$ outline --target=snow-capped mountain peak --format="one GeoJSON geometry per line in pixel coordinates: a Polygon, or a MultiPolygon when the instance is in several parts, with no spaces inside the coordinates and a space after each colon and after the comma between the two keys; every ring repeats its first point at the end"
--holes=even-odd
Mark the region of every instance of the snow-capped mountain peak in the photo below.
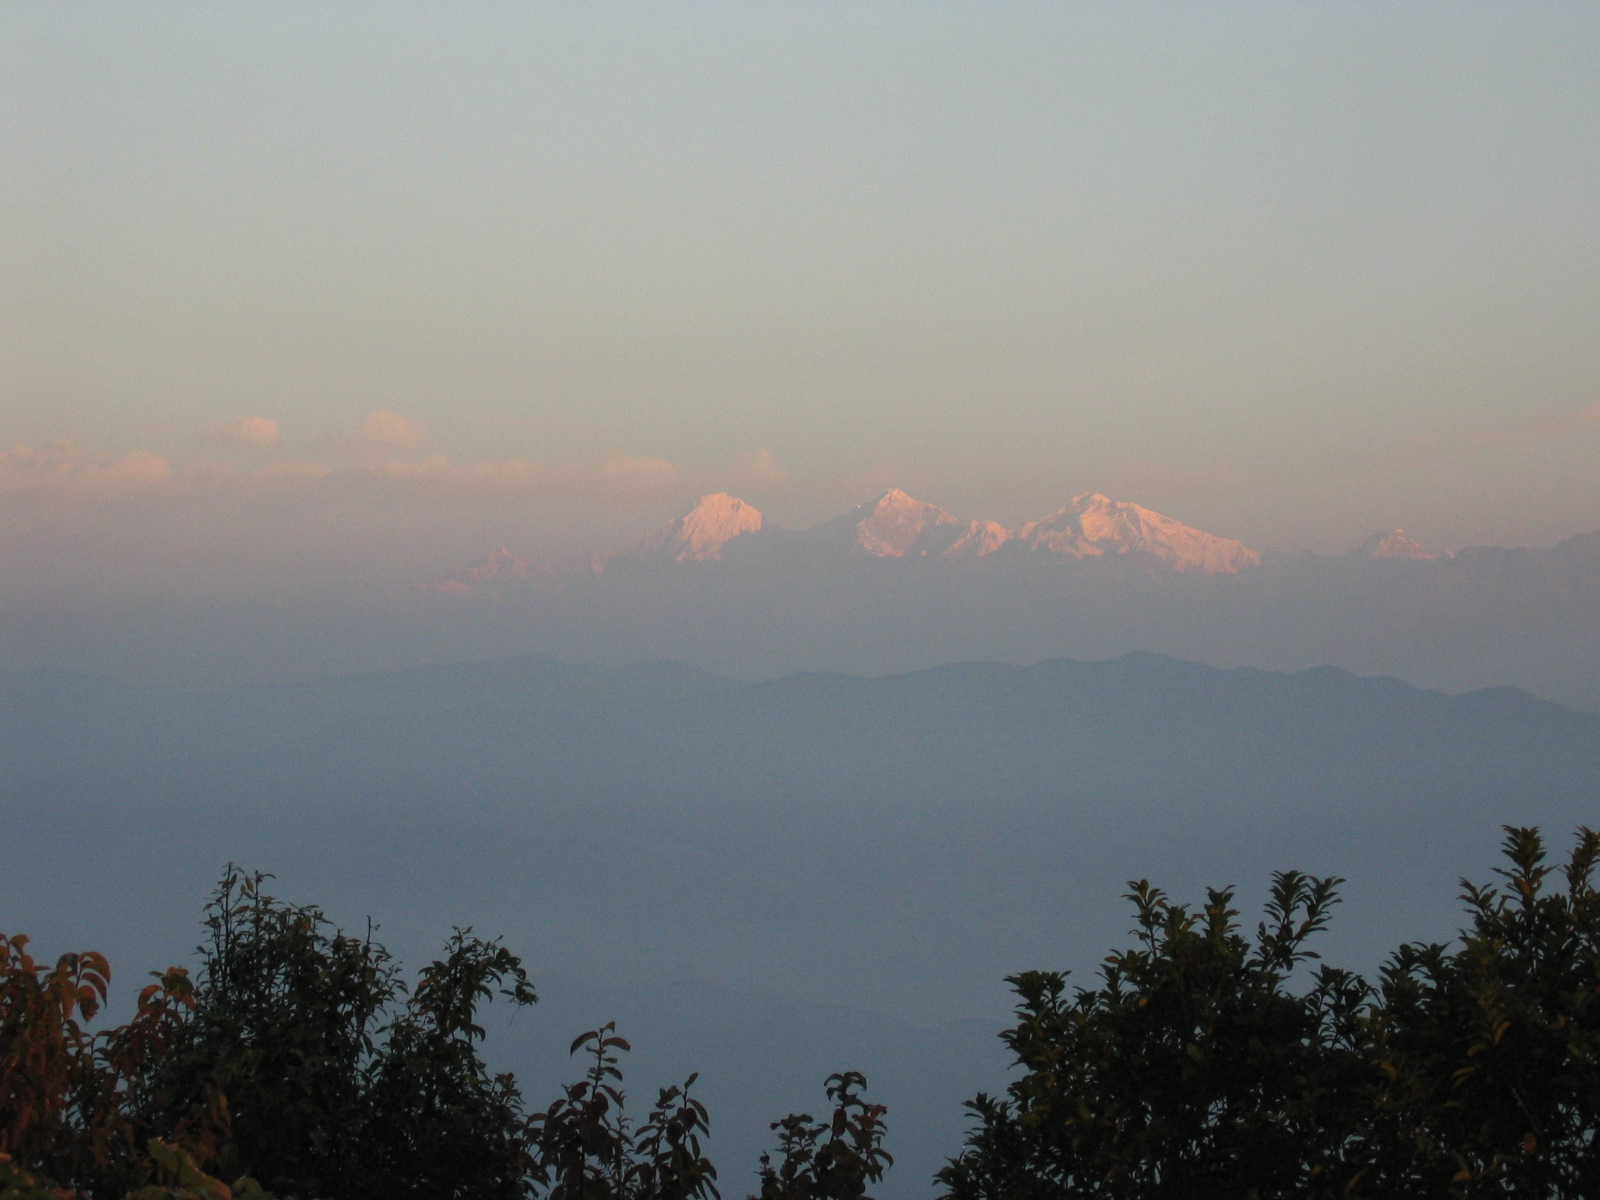
{"type": "Polygon", "coordinates": [[[977,520],[969,523],[950,545],[943,550],[942,555],[946,559],[963,562],[983,559],[997,551],[1014,537],[1014,532],[994,520],[977,520]]]}
{"type": "Polygon", "coordinates": [[[716,493],[701,497],[687,513],[668,522],[640,542],[636,552],[642,556],[668,558],[681,562],[695,562],[719,559],[726,544],[741,536],[758,531],[763,527],[763,515],[751,505],[727,493],[716,493]]]}
{"type": "Polygon", "coordinates": [[[1396,529],[1392,531],[1375,533],[1352,552],[1356,557],[1371,558],[1396,558],[1422,560],[1434,559],[1436,555],[1428,553],[1418,542],[1406,535],[1403,529],[1396,529]]]}
{"type": "Polygon", "coordinates": [[[896,488],[823,527],[847,533],[852,553],[879,558],[941,552],[963,532],[963,524],[951,514],[935,505],[921,501],[896,488]]]}
{"type": "Polygon", "coordinates": [[[1136,553],[1152,556],[1173,570],[1231,574],[1260,563],[1260,555],[1234,539],[1212,535],[1130,502],[1116,501],[1098,493],[1082,493],[1053,515],[1025,524],[1016,536],[1016,544],[1036,552],[1047,552],[1075,559],[1136,553]]]}
{"type": "Polygon", "coordinates": [[[508,585],[550,583],[550,572],[501,547],[476,563],[462,569],[449,579],[418,585],[421,590],[450,595],[474,595],[493,592],[498,588],[508,585]]]}
{"type": "MultiPolygon", "coordinates": [[[[1081,493],[1060,511],[1012,530],[993,520],[963,520],[896,487],[842,515],[797,534],[769,528],[757,508],[725,492],[702,496],[688,511],[642,538],[631,553],[588,556],[562,569],[539,568],[502,550],[442,583],[425,585],[428,590],[467,594],[515,582],[543,586],[609,575],[613,562],[700,563],[722,559],[730,544],[758,533],[768,552],[751,557],[741,554],[742,570],[762,571],[788,560],[817,566],[842,559],[896,559],[941,562],[967,569],[1003,569],[1021,556],[1038,555],[1067,560],[1106,560],[1121,556],[1174,571],[1230,574],[1260,564],[1260,556],[1236,540],[1206,533],[1141,506],[1093,493],[1081,493]]],[[[1362,548],[1372,554],[1422,556],[1420,548],[1397,532],[1362,548]]]]}

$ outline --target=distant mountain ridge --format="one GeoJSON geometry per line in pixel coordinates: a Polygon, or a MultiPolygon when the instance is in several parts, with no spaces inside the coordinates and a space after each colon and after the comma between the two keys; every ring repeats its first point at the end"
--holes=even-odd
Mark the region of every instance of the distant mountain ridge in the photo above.
{"type": "Polygon", "coordinates": [[[265,599],[213,604],[170,598],[139,609],[0,609],[0,667],[53,666],[198,687],[274,682],[527,653],[599,662],[673,658],[718,674],[748,678],[811,670],[895,672],[964,659],[1024,662],[1056,657],[1102,658],[1139,650],[1226,666],[1290,670],[1325,664],[1454,691],[1506,684],[1600,713],[1600,532],[1578,535],[1550,547],[1473,546],[1441,554],[1398,529],[1383,530],[1343,553],[1264,552],[1128,501],[1086,491],[1049,515],[1015,525],[965,517],[895,489],[808,529],[784,529],[736,495],[715,492],[621,550],[596,551],[560,564],[535,563],[514,544],[430,581],[369,580],[307,594],[288,603],[265,599]]]}
{"type": "MultiPolygon", "coordinates": [[[[1132,556],[1171,570],[1229,574],[1260,564],[1261,556],[1237,540],[1202,531],[1139,505],[1092,493],[1081,493],[1056,512],[1012,530],[991,520],[966,520],[895,488],[839,517],[795,534],[783,531],[792,545],[859,558],[936,558],[967,565],[1029,554],[1076,560],[1132,556]]],[[[669,558],[683,562],[721,558],[736,540],[750,538],[766,528],[761,514],[743,501],[724,493],[702,497],[689,512],[642,540],[631,555],[644,558],[669,558]]]]}
{"type": "Polygon", "coordinates": [[[929,559],[970,567],[1009,563],[1031,555],[1065,562],[1103,559],[1137,561],[1153,569],[1204,574],[1232,574],[1261,564],[1261,555],[1235,539],[1208,533],[1141,506],[1095,493],[1082,493],[1054,513],[1012,529],[992,520],[965,520],[896,487],[838,517],[799,532],[771,526],[754,506],[726,492],[701,496],[689,510],[641,538],[632,549],[618,554],[589,555],[568,565],[565,571],[540,568],[502,549],[448,579],[423,586],[442,593],[468,595],[508,583],[559,587],[562,575],[590,577],[621,563],[703,563],[719,561],[763,542],[771,557],[793,557],[816,563],[854,559],[929,559]]]}
{"type": "Polygon", "coordinates": [[[1206,531],[1137,504],[1086,491],[1054,513],[1014,526],[965,518],[894,488],[838,517],[801,531],[781,528],[732,495],[714,494],[626,550],[543,571],[502,553],[418,594],[440,597],[425,619],[481,629],[483,653],[502,646],[584,657],[672,657],[738,676],[818,669],[895,671],[956,659],[1034,660],[1059,656],[1093,658],[1145,650],[1221,665],[1291,670],[1327,663],[1452,691],[1506,684],[1600,713],[1600,530],[1547,547],[1472,546],[1438,553],[1401,529],[1381,530],[1345,553],[1260,553],[1237,539],[1206,531]]]}

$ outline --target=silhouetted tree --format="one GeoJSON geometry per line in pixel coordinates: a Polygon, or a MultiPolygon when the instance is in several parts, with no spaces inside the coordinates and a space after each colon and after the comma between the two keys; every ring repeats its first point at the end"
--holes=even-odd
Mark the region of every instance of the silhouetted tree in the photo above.
{"type": "Polygon", "coordinates": [[[1381,972],[1367,1032],[1371,1085],[1361,1097],[1372,1119],[1366,1158],[1372,1195],[1590,1197],[1600,1194],[1600,897],[1593,885],[1600,835],[1584,828],[1563,868],[1547,867],[1542,841],[1534,829],[1507,828],[1502,886],[1462,885],[1471,922],[1455,952],[1438,945],[1402,946],[1381,972]],[[1550,875],[1558,873],[1563,887],[1546,888],[1550,875]]]}
{"type": "Polygon", "coordinates": [[[538,1181],[549,1200],[717,1200],[716,1169],[701,1153],[700,1137],[709,1129],[706,1108],[689,1094],[697,1076],[693,1075],[680,1087],[664,1088],[644,1124],[634,1131],[628,1118],[617,1053],[631,1048],[610,1023],[580,1036],[571,1045],[572,1054],[584,1049],[592,1061],[583,1079],[566,1086],[561,1097],[544,1112],[533,1117],[538,1181]]]}
{"type": "Polygon", "coordinates": [[[1401,947],[1373,986],[1348,972],[1321,966],[1306,977],[1307,939],[1326,925],[1338,880],[1280,873],[1253,940],[1241,933],[1229,891],[1213,891],[1199,913],[1174,904],[1144,881],[1132,884],[1139,945],[1106,959],[1099,985],[1069,993],[1062,973],[1030,972],[1010,978],[1018,995],[1017,1024],[1003,1036],[1023,1071],[1003,1099],[982,1095],[968,1105],[975,1122],[964,1149],[937,1176],[952,1200],[1023,1200],[1074,1195],[1118,1198],[1239,1197],[1592,1197],[1600,1186],[1600,902],[1591,883],[1600,837],[1581,829],[1559,892],[1545,892],[1544,849],[1535,830],[1507,828],[1505,890],[1463,883],[1471,924],[1454,950],[1437,945],[1401,947]]]}
{"type": "MultiPolygon", "coordinates": [[[[644,1124],[634,1131],[628,1117],[618,1054],[631,1048],[610,1023],[576,1038],[570,1050],[585,1052],[591,1061],[584,1078],[565,1087],[563,1095],[546,1112],[535,1115],[537,1174],[545,1200],[717,1200],[716,1169],[701,1153],[701,1137],[710,1128],[705,1107],[690,1095],[695,1074],[681,1086],[662,1089],[644,1124]]],[[[767,1153],[761,1159],[759,1200],[865,1200],[867,1183],[879,1181],[892,1159],[882,1147],[885,1107],[869,1104],[859,1095],[867,1081],[858,1072],[831,1075],[824,1086],[833,1109],[830,1120],[816,1123],[809,1114],[791,1114],[771,1124],[779,1136],[777,1165],[767,1153]]]]}
{"type": "Polygon", "coordinates": [[[357,938],[332,927],[318,908],[281,903],[262,889],[267,877],[229,868],[208,906],[193,1010],[141,1093],[145,1124],[174,1134],[224,1177],[253,1176],[277,1193],[350,1199],[407,1197],[521,1197],[531,1169],[520,1097],[509,1077],[490,1077],[476,1049],[485,1031],[475,1023],[477,1005],[498,993],[520,1006],[536,999],[519,960],[504,947],[457,929],[446,946],[446,957],[424,968],[410,996],[389,954],[370,934],[357,938]]]}
{"type": "MultiPolygon", "coordinates": [[[[270,1200],[271,1195],[338,1200],[524,1200],[718,1200],[715,1168],[701,1151],[709,1114],[690,1091],[697,1078],[664,1090],[637,1129],[628,1118],[617,1053],[629,1047],[610,1024],[582,1035],[572,1045],[593,1057],[589,1071],[544,1112],[528,1115],[513,1076],[489,1074],[479,1054],[478,1005],[499,996],[523,1006],[537,999],[519,959],[503,946],[458,929],[409,990],[390,955],[371,935],[353,937],[332,926],[317,907],[286,904],[265,892],[266,877],[229,866],[208,904],[196,978],[175,967],[142,991],[131,1023],[91,1036],[84,1027],[106,1001],[111,968],[98,954],[68,954],[51,969],[32,959],[26,936],[0,937],[0,1200],[270,1200]]],[[[860,1100],[861,1076],[849,1073],[828,1080],[834,1122],[813,1127],[809,1115],[784,1118],[783,1167],[763,1166],[763,1196],[792,1200],[857,1200],[890,1160],[881,1148],[883,1109],[860,1100]]]]}
{"type": "Polygon", "coordinates": [[[1009,979],[1021,999],[1017,1025],[1002,1036],[1025,1072],[1002,1101],[980,1096],[970,1107],[980,1121],[967,1150],[939,1176],[954,1196],[1303,1196],[1305,1180],[1338,1175],[1340,1133],[1323,1118],[1348,1102],[1360,1074],[1351,1032],[1366,990],[1343,972],[1322,968],[1304,993],[1287,988],[1289,975],[1312,954],[1304,942],[1327,923],[1337,879],[1315,880],[1292,872],[1277,875],[1266,917],[1253,941],[1241,934],[1230,891],[1212,891],[1198,913],[1173,903],[1144,880],[1132,885],[1140,944],[1106,960],[1100,987],[1068,994],[1063,973],[1028,972],[1009,979]]]}
{"type": "Polygon", "coordinates": [[[834,1105],[830,1121],[814,1123],[810,1114],[791,1114],[770,1126],[779,1135],[778,1160],[775,1165],[770,1154],[762,1154],[759,1195],[750,1200],[863,1200],[868,1183],[879,1182],[893,1158],[881,1145],[885,1134],[885,1106],[868,1104],[859,1094],[867,1080],[856,1071],[830,1076],[825,1085],[829,1101],[834,1105]]]}
{"type": "Polygon", "coordinates": [[[52,968],[34,961],[25,935],[0,936],[0,1187],[26,1194],[31,1167],[57,1183],[93,1196],[117,1196],[150,1178],[150,1163],[143,1153],[145,1131],[132,1112],[143,1078],[169,1049],[195,999],[186,972],[172,968],[139,994],[134,1020],[125,1026],[91,1035],[84,1025],[98,1014],[106,1000],[111,967],[97,952],[63,954],[52,968]]]}

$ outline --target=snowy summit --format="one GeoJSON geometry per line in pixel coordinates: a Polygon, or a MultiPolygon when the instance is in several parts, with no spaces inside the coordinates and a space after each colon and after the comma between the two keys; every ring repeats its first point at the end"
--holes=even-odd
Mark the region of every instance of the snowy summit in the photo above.
{"type": "Polygon", "coordinates": [[[759,531],[763,526],[762,513],[749,504],[727,493],[715,493],[700,498],[688,513],[667,523],[640,542],[636,552],[643,557],[664,557],[680,562],[695,562],[720,559],[724,546],[742,535],[759,531]]]}
{"type": "Polygon", "coordinates": [[[1425,551],[1419,543],[1405,534],[1403,528],[1387,532],[1379,532],[1372,535],[1353,552],[1357,557],[1370,558],[1397,558],[1421,560],[1432,559],[1436,556],[1425,551]]]}
{"type": "Polygon", "coordinates": [[[1114,500],[1097,493],[1084,493],[1074,498],[1068,506],[1043,519],[1025,524],[1017,534],[1014,542],[1029,549],[1078,559],[1140,552],[1152,556],[1173,570],[1231,574],[1260,564],[1260,555],[1236,540],[1206,533],[1136,504],[1114,500]]]}

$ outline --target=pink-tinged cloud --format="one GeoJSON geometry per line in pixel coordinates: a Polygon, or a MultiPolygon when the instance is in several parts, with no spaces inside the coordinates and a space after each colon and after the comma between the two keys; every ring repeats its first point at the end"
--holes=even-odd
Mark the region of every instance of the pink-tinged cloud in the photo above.
{"type": "Polygon", "coordinates": [[[268,489],[279,488],[292,488],[296,486],[325,480],[334,474],[334,467],[324,463],[287,460],[266,465],[250,473],[247,480],[255,486],[268,489]]]}
{"type": "Polygon", "coordinates": [[[733,480],[736,487],[778,486],[791,480],[791,472],[780,464],[770,450],[759,448],[740,456],[734,463],[733,480]]]}
{"type": "Polygon", "coordinates": [[[166,459],[140,448],[115,456],[90,456],[71,440],[61,440],[40,449],[17,445],[0,456],[0,495],[71,501],[125,497],[169,487],[177,475],[166,459]]]}
{"type": "Polygon", "coordinates": [[[618,485],[634,491],[661,491],[682,484],[684,477],[678,466],[667,460],[653,457],[620,456],[603,462],[599,469],[600,478],[605,482],[618,485]]]}
{"type": "Polygon", "coordinates": [[[1471,436],[1471,443],[1481,446],[1519,445],[1532,446],[1559,441],[1600,428],[1600,402],[1595,402],[1576,410],[1560,413],[1547,413],[1511,430],[1485,429],[1471,436]]]}
{"type": "Polygon", "coordinates": [[[0,451],[0,602],[52,606],[64,598],[147,599],[159,595],[287,595],[304,586],[354,578],[444,578],[494,545],[510,545],[539,560],[554,561],[631,541],[706,489],[704,477],[656,457],[620,457],[582,462],[509,459],[458,461],[439,455],[404,456],[375,447],[357,458],[282,459],[254,466],[225,459],[175,464],[145,450],[103,455],[66,442],[0,451]]]}
{"type": "Polygon", "coordinates": [[[203,441],[217,445],[267,449],[276,447],[280,440],[279,422],[275,419],[259,416],[247,415],[235,417],[231,421],[214,424],[206,428],[200,436],[203,441]]]}
{"type": "Polygon", "coordinates": [[[340,464],[306,460],[279,460],[248,471],[228,461],[199,462],[177,467],[161,456],[139,448],[116,456],[91,454],[74,442],[63,440],[41,448],[18,445],[0,455],[0,496],[32,498],[40,502],[123,501],[134,497],[173,502],[335,502],[341,497],[369,496],[481,504],[575,500],[614,512],[694,489],[698,481],[663,458],[622,456],[593,463],[567,463],[517,459],[458,462],[437,454],[409,461],[378,450],[364,462],[340,464]]]}
{"type": "Polygon", "coordinates": [[[684,485],[685,474],[673,463],[659,458],[617,457],[595,464],[553,463],[522,459],[457,463],[439,455],[431,455],[417,462],[390,458],[337,474],[353,482],[387,486],[397,491],[443,498],[480,499],[558,498],[564,495],[599,495],[626,502],[642,496],[651,497],[684,485]]]}
{"type": "Polygon", "coordinates": [[[425,426],[386,409],[369,414],[359,427],[362,441],[371,446],[403,450],[414,449],[421,445],[425,434],[425,426]]]}

